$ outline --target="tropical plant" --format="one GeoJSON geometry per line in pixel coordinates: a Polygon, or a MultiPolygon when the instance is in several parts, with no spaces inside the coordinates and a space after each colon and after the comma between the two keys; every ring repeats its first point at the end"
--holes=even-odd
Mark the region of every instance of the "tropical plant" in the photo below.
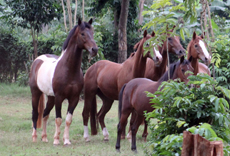
{"type": "MultiPolygon", "coordinates": [[[[229,105],[226,99],[230,97],[230,90],[218,85],[217,82],[207,75],[199,74],[196,76],[190,76],[189,78],[190,80],[188,84],[184,84],[184,82],[179,82],[174,81],[164,82],[162,84],[154,94],[150,93],[147,93],[147,96],[152,98],[149,103],[153,103],[154,111],[146,114],[147,119],[152,118],[156,118],[158,122],[150,123],[150,128],[152,132],[151,137],[149,144],[150,150],[146,150],[151,154],[156,155],[179,155],[182,148],[182,143],[183,139],[182,134],[185,129],[195,134],[199,133],[202,136],[211,141],[216,140],[221,140],[225,143],[230,143],[229,137],[230,133],[229,126],[230,128],[230,122],[229,105]],[[197,86],[192,88],[191,86],[197,86]]],[[[225,144],[225,150],[228,151],[227,148],[228,144],[225,144]]]]}

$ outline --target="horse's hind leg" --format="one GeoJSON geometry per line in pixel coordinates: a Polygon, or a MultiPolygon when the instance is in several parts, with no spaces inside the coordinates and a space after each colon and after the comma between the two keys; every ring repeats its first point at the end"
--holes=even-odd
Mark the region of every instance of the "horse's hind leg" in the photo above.
{"type": "Polygon", "coordinates": [[[55,108],[56,114],[55,125],[56,127],[54,136],[54,140],[53,144],[56,145],[60,144],[59,143],[60,134],[61,130],[60,132],[60,127],[62,122],[61,109],[62,103],[64,99],[64,98],[59,96],[55,96],[55,108]]]}
{"type": "Polygon", "coordinates": [[[48,142],[47,135],[46,127],[47,125],[47,121],[49,117],[49,114],[52,109],[54,105],[54,97],[52,96],[48,96],[48,99],[45,110],[44,109],[43,120],[43,126],[42,137],[42,141],[44,142],[48,142]]]}
{"type": "Polygon", "coordinates": [[[127,122],[127,120],[131,112],[131,109],[128,109],[124,111],[123,110],[121,116],[120,121],[117,127],[117,137],[116,150],[120,152],[120,142],[122,133],[126,126],[127,122]]]}
{"type": "Polygon", "coordinates": [[[72,96],[72,98],[68,100],[69,104],[66,118],[65,127],[63,138],[64,145],[70,145],[71,143],[69,139],[69,129],[72,122],[72,119],[73,113],[77,105],[79,100],[79,96],[72,96]]]}
{"type": "Polygon", "coordinates": [[[42,93],[39,89],[35,88],[37,89],[32,88],[34,89],[31,88],[32,98],[32,110],[33,108],[32,113],[33,129],[32,136],[33,142],[36,142],[37,140],[37,135],[36,131],[37,127],[38,113],[38,106],[40,97],[42,93]]]}
{"type": "Polygon", "coordinates": [[[144,130],[142,136],[143,137],[145,142],[146,142],[147,137],[148,133],[147,128],[148,128],[148,124],[145,118],[144,121],[144,130]]]}
{"type": "Polygon", "coordinates": [[[136,134],[138,130],[139,127],[143,121],[144,117],[139,115],[138,116],[137,114],[136,119],[131,128],[132,134],[132,141],[131,150],[137,152],[136,147],[136,134]]]}
{"type": "Polygon", "coordinates": [[[109,134],[106,128],[104,121],[105,116],[109,110],[110,110],[114,100],[112,100],[108,98],[105,96],[100,92],[98,95],[99,95],[103,102],[103,104],[98,114],[99,121],[103,132],[105,142],[106,141],[110,140],[109,139],[109,134]]]}

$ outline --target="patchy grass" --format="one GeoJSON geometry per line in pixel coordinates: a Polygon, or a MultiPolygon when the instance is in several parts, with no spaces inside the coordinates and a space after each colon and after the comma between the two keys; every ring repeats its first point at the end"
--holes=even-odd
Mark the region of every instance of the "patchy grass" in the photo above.
{"type": "MultiPolygon", "coordinates": [[[[116,155],[129,156],[134,154],[131,150],[130,143],[126,140],[121,140],[121,153],[117,153],[115,148],[117,132],[118,116],[117,118],[118,111],[117,100],[113,105],[110,111],[106,116],[106,123],[110,136],[110,140],[104,143],[101,128],[98,135],[90,137],[90,142],[86,143],[83,137],[83,121],[81,116],[83,108],[84,103],[83,101],[79,102],[79,103],[75,110],[72,123],[70,129],[70,138],[72,145],[65,147],[62,139],[60,139],[60,146],[53,146],[53,137],[55,129],[55,113],[54,109],[51,111],[47,127],[48,143],[44,143],[40,141],[42,129],[38,129],[38,138],[39,138],[37,143],[32,143],[32,123],[31,119],[32,115],[31,98],[30,91],[29,87],[19,87],[16,85],[12,85],[0,84],[0,155],[40,155],[52,156],[55,155],[88,155],[92,156],[103,155],[110,155],[108,156],[116,155]]],[[[144,149],[145,143],[142,138],[141,135],[143,131],[143,126],[140,126],[139,131],[137,135],[137,143],[138,155],[144,155],[144,149]]],[[[64,121],[66,116],[67,106],[68,106],[66,100],[62,106],[62,115],[63,119],[61,127],[61,137],[63,137],[64,127],[64,121]]],[[[98,105],[98,111],[101,107],[101,103],[99,100],[98,105]]]]}

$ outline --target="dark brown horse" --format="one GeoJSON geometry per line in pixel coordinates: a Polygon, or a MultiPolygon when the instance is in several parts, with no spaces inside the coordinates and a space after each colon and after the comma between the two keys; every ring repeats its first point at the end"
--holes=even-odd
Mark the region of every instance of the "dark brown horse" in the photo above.
{"type": "Polygon", "coordinates": [[[188,53],[188,57],[189,59],[191,55],[193,58],[191,63],[193,68],[194,68],[194,75],[197,75],[199,73],[208,73],[206,74],[210,75],[210,71],[208,67],[205,65],[209,65],[211,61],[211,57],[207,50],[206,45],[203,40],[204,36],[203,35],[199,36],[194,32],[193,34],[193,38],[192,39],[188,45],[187,49],[188,53]],[[198,59],[202,60],[205,64],[199,62],[198,59]]]}
{"type": "Polygon", "coordinates": [[[78,103],[80,93],[83,87],[83,74],[81,70],[82,54],[83,49],[88,50],[91,56],[96,56],[98,49],[93,37],[92,19],[88,22],[82,22],[79,18],[78,23],[70,32],[67,38],[62,47],[63,51],[60,57],[53,55],[42,55],[35,59],[31,67],[30,75],[29,79],[29,83],[32,95],[32,109],[33,132],[32,134],[33,142],[37,142],[37,134],[36,129],[41,127],[42,113],[43,115],[43,123],[42,142],[48,142],[47,138],[46,127],[49,114],[55,104],[56,116],[55,123],[56,127],[53,144],[55,145],[59,144],[60,128],[62,121],[61,111],[62,103],[64,99],[68,99],[69,103],[67,113],[63,138],[63,141],[65,145],[71,144],[69,140],[69,129],[72,121],[72,117],[74,110],[78,103]],[[44,94],[48,95],[48,99],[45,110],[44,109],[44,94]]]}
{"type": "MultiPolygon", "coordinates": [[[[110,109],[114,100],[118,100],[118,95],[120,90],[123,85],[132,79],[138,77],[144,77],[144,75],[146,64],[147,57],[151,57],[149,51],[144,57],[143,54],[144,50],[143,48],[145,41],[149,39],[155,35],[154,31],[151,35],[147,35],[147,31],[144,31],[143,39],[137,43],[134,47],[137,51],[130,56],[126,61],[121,64],[116,63],[106,60],[102,60],[97,62],[90,67],[87,71],[84,78],[84,90],[85,102],[83,111],[82,116],[83,114],[84,134],[85,141],[89,141],[88,130],[88,119],[90,114],[91,120],[91,135],[97,135],[96,122],[96,94],[103,100],[103,105],[101,109],[98,113],[99,121],[103,130],[104,140],[108,140],[108,132],[105,126],[104,119],[105,115],[110,109]]],[[[154,58],[155,61],[162,61],[161,56],[159,57],[159,52],[157,53],[154,49],[155,55],[153,55],[159,59],[154,58]]]]}
{"type": "MultiPolygon", "coordinates": [[[[150,112],[154,110],[151,103],[148,102],[150,102],[150,98],[146,96],[145,90],[146,91],[153,93],[156,91],[163,81],[167,81],[169,79],[168,76],[168,72],[164,72],[166,73],[157,81],[151,81],[150,79],[144,78],[137,78],[130,81],[122,87],[122,88],[119,94],[119,116],[120,120],[118,126],[117,139],[116,148],[119,152],[120,148],[120,145],[121,133],[125,127],[128,118],[131,113],[134,117],[131,121],[132,141],[132,145],[131,149],[135,151],[136,151],[136,134],[138,129],[144,118],[144,111],[150,112]]],[[[180,80],[186,83],[190,80],[187,79],[190,74],[185,74],[186,71],[190,71],[192,72],[194,71],[191,65],[192,58],[188,61],[189,60],[184,60],[184,55],[177,63],[173,64],[170,65],[170,79],[173,79],[180,78],[180,80]]]]}

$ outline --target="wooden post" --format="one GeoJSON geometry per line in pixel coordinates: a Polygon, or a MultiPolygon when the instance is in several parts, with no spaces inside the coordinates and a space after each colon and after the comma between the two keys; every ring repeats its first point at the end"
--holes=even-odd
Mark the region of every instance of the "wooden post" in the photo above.
{"type": "Polygon", "coordinates": [[[202,137],[198,134],[194,135],[187,131],[184,131],[183,134],[183,144],[182,149],[181,156],[223,156],[223,142],[221,141],[210,141],[202,137]]]}

